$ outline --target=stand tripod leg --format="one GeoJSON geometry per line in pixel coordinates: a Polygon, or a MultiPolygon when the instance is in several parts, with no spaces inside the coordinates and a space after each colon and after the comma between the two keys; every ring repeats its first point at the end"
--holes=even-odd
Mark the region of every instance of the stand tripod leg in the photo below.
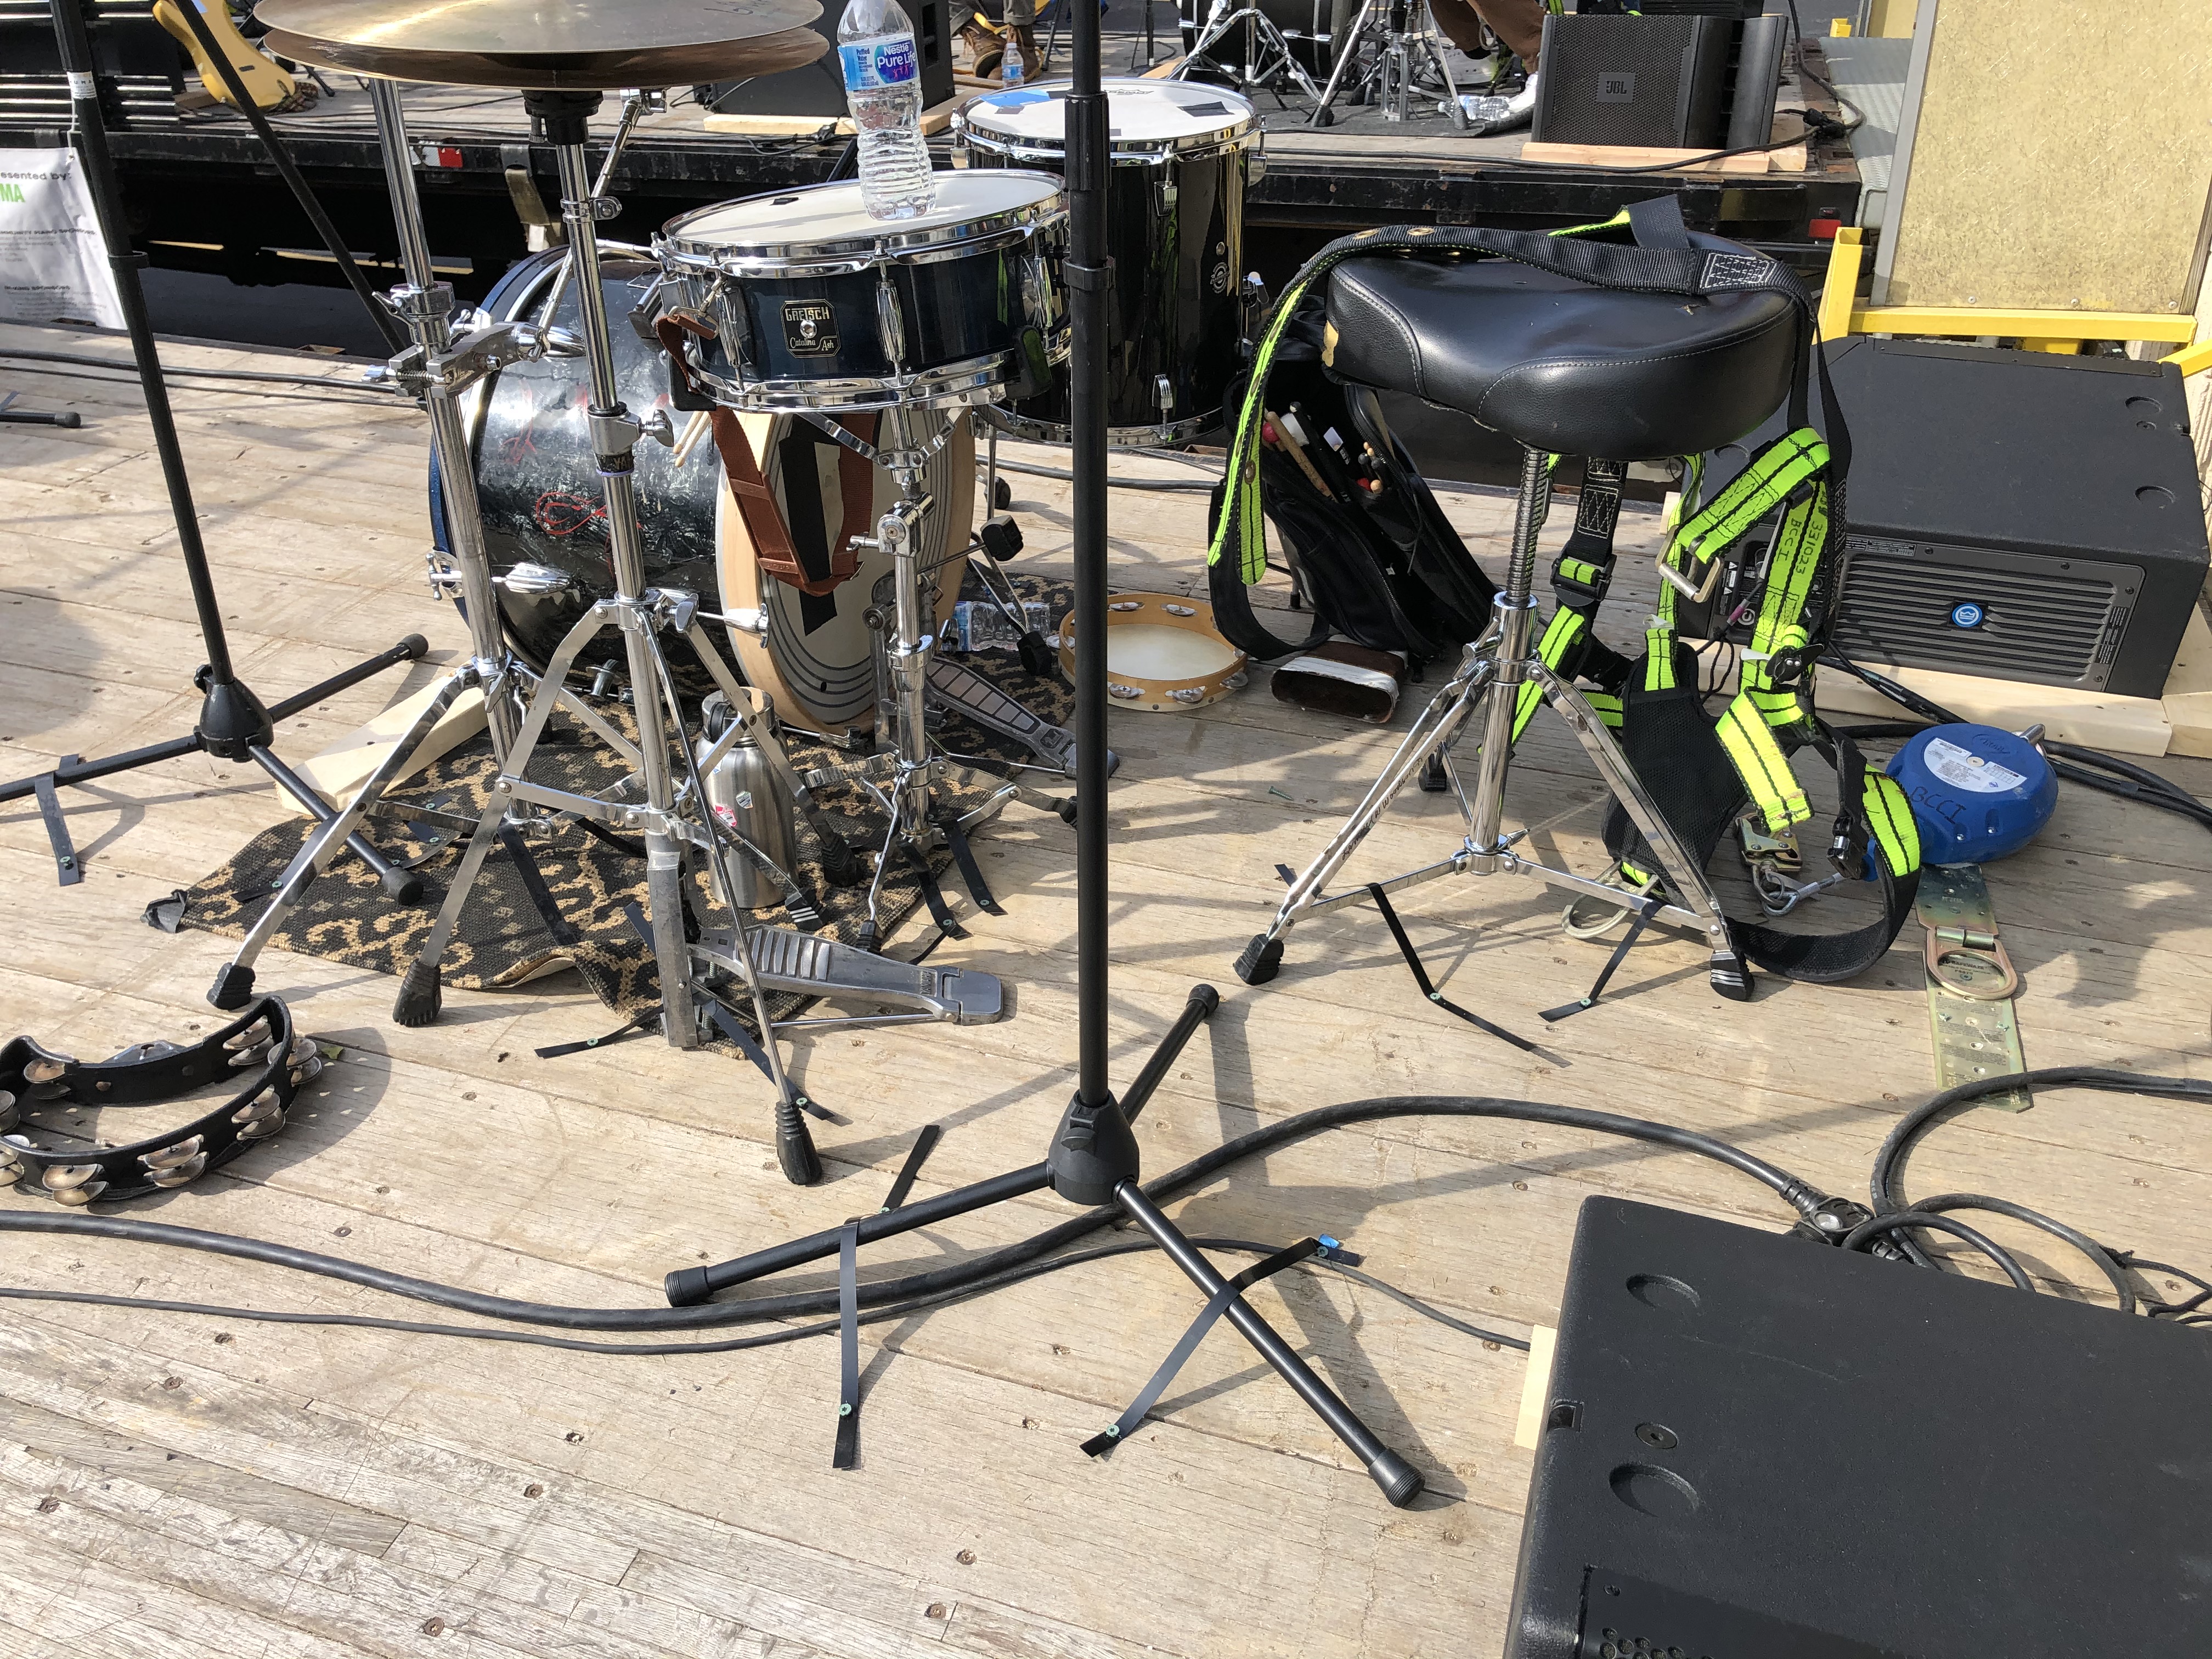
{"type": "Polygon", "coordinates": [[[208,994],[212,1006],[227,1011],[243,1007],[252,997],[257,957],[304,896],[309,886],[326,869],[338,846],[349,842],[360,823],[395,781],[414,769],[418,750],[459,693],[478,683],[476,664],[468,664],[449,678],[398,744],[387,753],[345,809],[328,816],[289,864],[270,902],[250,928],[229,962],[220,969],[208,994]]]}
{"type": "Polygon", "coordinates": [[[1333,125],[1334,100],[1346,74],[1350,67],[1377,0],[1363,0],[1363,3],[1334,64],[1326,87],[1308,123],[1314,127],[1325,127],[1333,125]]]}
{"type": "Polygon", "coordinates": [[[1224,1277],[1133,1181],[1124,1181],[1115,1190],[1115,1200],[1211,1300],[1229,1292],[1224,1316],[1361,1462],[1392,1505],[1404,1508],[1424,1491],[1425,1479],[1411,1464],[1383,1443],[1256,1310],[1231,1289],[1224,1277]]]}
{"type": "MultiPolygon", "coordinates": [[[[422,895],[421,879],[410,872],[395,867],[357,830],[346,837],[345,846],[378,877],[384,895],[402,904],[416,904],[422,895]]],[[[264,745],[249,745],[250,756],[278,786],[319,823],[326,824],[337,815],[319,793],[264,745]]]]}
{"type": "Polygon", "coordinates": [[[1709,974],[1716,992],[1733,1000],[1747,1000],[1752,991],[1748,964],[1732,938],[1727,920],[1700,867],[1659,809],[1611,733],[1580,693],[1539,661],[1532,671],[1546,697],[1573,730],[1602,778],[1660,863],[1664,878],[1681,907],[1694,914],[1705,932],[1711,952],[1709,974]]]}
{"type": "Polygon", "coordinates": [[[392,1019],[402,1027],[418,1028],[436,1021],[442,1002],[441,967],[443,952],[459,923],[489,851],[496,841],[513,794],[504,775],[495,780],[446,898],[417,957],[407,969],[393,1008],[392,1019]]]}
{"type": "Polygon", "coordinates": [[[1283,955],[1282,938],[1313,902],[1382,816],[1406,783],[1437,753],[1452,742],[1492,684],[1492,664],[1469,653],[1455,678],[1440,691],[1403,740],[1364,799],[1318,856],[1294,882],[1267,929],[1252,939],[1235,966],[1239,977],[1247,984],[1263,984],[1275,977],[1283,955]]]}

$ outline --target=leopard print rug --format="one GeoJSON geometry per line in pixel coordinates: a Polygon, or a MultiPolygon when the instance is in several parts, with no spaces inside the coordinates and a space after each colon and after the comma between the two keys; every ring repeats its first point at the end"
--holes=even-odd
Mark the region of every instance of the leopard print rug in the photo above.
{"type": "MultiPolygon", "coordinates": [[[[527,847],[568,939],[556,938],[530,893],[522,868],[502,844],[489,852],[443,962],[445,985],[475,989],[508,988],[571,965],[609,1008],[627,1020],[658,1005],[658,974],[650,945],[639,929],[646,891],[643,860],[566,821],[550,835],[532,836],[527,847]]],[[[426,821],[372,816],[362,831],[394,864],[412,867],[424,886],[420,903],[404,907],[384,896],[374,873],[342,850],[270,943],[276,948],[399,975],[417,954],[448,891],[466,836],[447,837],[426,821]]],[[[258,834],[229,860],[171,902],[167,922],[236,939],[257,919],[314,826],[296,815],[258,834]]],[[[557,712],[529,764],[532,781],[587,796],[611,789],[628,771],[618,755],[557,712]]],[[[474,818],[483,809],[493,775],[489,738],[477,737],[390,793],[387,801],[474,818]]],[[[792,873],[823,912],[822,936],[856,944],[866,916],[867,883],[840,889],[826,880],[818,842],[803,817],[795,827],[799,854],[792,873]]],[[[990,650],[957,659],[1051,723],[1072,720],[1073,693],[1062,678],[1028,674],[1012,650],[990,650]]],[[[872,797],[858,785],[815,792],[831,823],[857,850],[879,847],[886,823],[872,797]]],[[[918,875],[908,866],[886,875],[878,914],[884,945],[925,899],[918,875]]],[[[1033,758],[1022,748],[956,719],[941,733],[951,750],[1011,761],[1033,758]]],[[[787,726],[785,744],[799,770],[851,763],[849,754],[787,726]]],[[[1055,623],[1070,602],[1066,585],[1017,577],[1024,598],[1048,600],[1055,623]]],[[[692,907],[698,923],[709,929],[730,925],[702,877],[693,884],[692,907]]],[[[949,853],[932,861],[951,902],[972,921],[976,911],[963,899],[949,853]]],[[[989,778],[946,788],[939,797],[956,811],[979,805],[989,778]]],[[[785,1018],[803,1000],[770,998],[771,1018],[785,1018]]],[[[775,926],[789,921],[781,906],[754,918],[775,926]]],[[[1073,788],[1038,777],[1039,785],[1062,794],[1073,788]]],[[[911,959],[921,952],[908,942],[894,953],[911,959]]],[[[920,948],[936,943],[933,925],[920,948]]]]}

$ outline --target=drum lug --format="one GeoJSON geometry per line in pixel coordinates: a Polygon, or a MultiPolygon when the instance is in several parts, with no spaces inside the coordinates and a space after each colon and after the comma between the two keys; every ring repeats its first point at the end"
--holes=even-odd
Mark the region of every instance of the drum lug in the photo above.
{"type": "Polygon", "coordinates": [[[906,354],[906,342],[896,292],[886,274],[879,281],[876,296],[879,340],[886,359],[895,371],[902,372],[906,354]]]}

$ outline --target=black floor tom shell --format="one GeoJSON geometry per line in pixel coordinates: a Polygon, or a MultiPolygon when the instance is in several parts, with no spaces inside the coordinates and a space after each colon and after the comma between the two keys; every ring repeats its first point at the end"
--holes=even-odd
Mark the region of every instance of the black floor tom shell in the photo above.
{"type": "MultiPolygon", "coordinates": [[[[1128,77],[1105,78],[1112,155],[1109,187],[1108,240],[1115,274],[1109,313],[1108,386],[1109,445],[1133,447],[1182,443],[1218,424],[1226,389],[1241,368],[1243,237],[1246,186],[1261,137],[1251,104],[1234,93],[1212,86],[1128,77]]],[[[969,155],[969,173],[1007,167],[1064,170],[1066,81],[1054,81],[987,94],[969,101],[955,117],[969,155]]],[[[1000,407],[988,417],[1015,435],[1059,444],[1069,441],[1069,384],[1063,367],[1050,391],[1000,407]]]]}

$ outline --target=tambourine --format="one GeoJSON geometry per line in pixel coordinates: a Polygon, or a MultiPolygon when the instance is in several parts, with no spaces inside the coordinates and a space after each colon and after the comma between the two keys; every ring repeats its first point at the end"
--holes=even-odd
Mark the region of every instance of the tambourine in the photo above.
{"type": "MultiPolygon", "coordinates": [[[[1114,595],[1108,602],[1107,692],[1115,705],[1156,712],[1201,707],[1245,684],[1248,657],[1215,630],[1212,605],[1197,599],[1158,592],[1126,592],[1114,595]]],[[[1064,618],[1057,643],[1060,662],[1072,680],[1075,671],[1076,624],[1073,611],[1064,618]]]]}
{"type": "Polygon", "coordinates": [[[131,1046],[105,1060],[88,1062],[52,1052],[25,1036],[0,1047],[0,1183],[15,1183],[73,1206],[122,1200],[185,1185],[281,1129],[297,1090],[319,1073],[323,1062],[312,1039],[295,1035],[289,1007],[276,996],[264,996],[231,1024],[190,1047],[159,1041],[131,1046]],[[125,1145],[48,1151],[15,1130],[24,1104],[52,1101],[95,1108],[155,1103],[200,1088],[216,1079],[244,1075],[244,1086],[191,1122],[125,1145]]]}

